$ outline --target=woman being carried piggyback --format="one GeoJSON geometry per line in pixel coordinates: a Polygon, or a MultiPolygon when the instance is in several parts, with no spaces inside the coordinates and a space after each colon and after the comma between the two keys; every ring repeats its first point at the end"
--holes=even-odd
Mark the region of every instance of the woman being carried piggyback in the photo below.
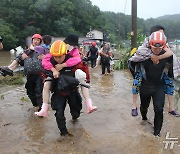
{"type": "MultiPolygon", "coordinates": [[[[60,64],[59,63],[54,66],[52,64],[50,60],[51,59],[53,55],[51,53],[47,55],[46,56],[43,60],[42,62],[44,69],[52,71],[53,75],[48,77],[44,85],[43,92],[43,103],[42,110],[39,112],[34,113],[38,116],[47,117],[48,115],[48,104],[50,96],[51,83],[51,79],[53,78],[57,79],[60,75],[60,71],[64,68],[73,67],[77,69],[75,72],[76,76],[75,76],[83,85],[86,81],[86,79],[89,80],[89,71],[87,70],[81,70],[82,67],[78,67],[78,66],[82,66],[81,59],[78,49],[78,36],[77,36],[73,34],[69,34],[65,39],[64,42],[67,43],[69,49],[69,53],[68,53],[71,57],[66,61],[60,64]]],[[[86,111],[87,113],[91,113],[97,110],[97,108],[96,106],[92,106],[92,102],[89,96],[89,91],[87,87],[81,86],[82,93],[85,99],[86,107],[86,111]]]]}

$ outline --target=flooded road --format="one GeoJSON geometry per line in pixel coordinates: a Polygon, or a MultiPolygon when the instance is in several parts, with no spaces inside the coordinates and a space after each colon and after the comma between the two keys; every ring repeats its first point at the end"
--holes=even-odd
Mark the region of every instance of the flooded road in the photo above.
{"type": "MultiPolygon", "coordinates": [[[[152,135],[153,129],[153,121],[154,113],[151,105],[148,114],[149,121],[145,123],[142,122],[140,114],[136,117],[131,117],[131,105],[132,99],[131,90],[132,78],[128,71],[115,71],[110,75],[104,76],[100,75],[100,68],[95,69],[91,69],[91,83],[90,94],[94,104],[98,107],[97,111],[91,114],[85,114],[85,104],[83,103],[82,113],[78,121],[74,123],[71,119],[68,105],[66,108],[66,113],[67,127],[72,134],[74,135],[71,140],[61,142],[57,142],[59,135],[59,131],[57,127],[54,115],[54,111],[50,110],[48,118],[39,118],[35,116],[32,106],[25,92],[24,86],[16,87],[7,87],[5,88],[1,87],[0,102],[0,153],[5,154],[19,154],[23,153],[34,154],[95,154],[93,153],[102,154],[151,154],[178,154],[180,150],[180,124],[180,118],[174,117],[168,114],[168,104],[166,101],[164,112],[164,122],[160,138],[157,138],[152,135]],[[177,138],[173,148],[164,149],[165,142],[171,140],[165,138],[167,132],[171,132],[169,137],[173,138],[177,138]]],[[[176,111],[180,112],[180,109],[176,111]]]]}
{"type": "Polygon", "coordinates": [[[13,58],[13,57],[10,53],[9,51],[0,51],[0,66],[7,65],[8,65],[13,58]]]}

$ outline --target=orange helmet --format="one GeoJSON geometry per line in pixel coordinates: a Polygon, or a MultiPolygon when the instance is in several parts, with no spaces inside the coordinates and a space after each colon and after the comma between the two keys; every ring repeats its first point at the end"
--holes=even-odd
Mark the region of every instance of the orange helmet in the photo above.
{"type": "Polygon", "coordinates": [[[96,46],[96,42],[92,42],[92,46],[96,46]]]}
{"type": "Polygon", "coordinates": [[[32,37],[32,39],[37,38],[41,40],[42,40],[42,36],[39,34],[34,34],[32,37]]]}
{"type": "Polygon", "coordinates": [[[61,56],[65,54],[67,54],[67,46],[63,41],[59,40],[55,41],[51,46],[50,50],[50,54],[52,54],[54,56],[61,56]]]}
{"type": "Polygon", "coordinates": [[[150,46],[159,47],[163,47],[161,46],[165,47],[166,45],[166,36],[164,35],[165,34],[159,31],[155,32],[154,32],[150,35],[149,40],[149,44],[150,46]]]}

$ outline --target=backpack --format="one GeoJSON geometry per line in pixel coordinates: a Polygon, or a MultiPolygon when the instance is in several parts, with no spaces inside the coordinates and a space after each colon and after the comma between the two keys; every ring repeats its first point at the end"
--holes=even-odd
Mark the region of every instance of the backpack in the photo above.
{"type": "Polygon", "coordinates": [[[35,74],[39,72],[43,71],[42,62],[38,57],[40,55],[36,52],[34,52],[32,57],[29,57],[24,60],[24,71],[25,75],[35,74]]]}

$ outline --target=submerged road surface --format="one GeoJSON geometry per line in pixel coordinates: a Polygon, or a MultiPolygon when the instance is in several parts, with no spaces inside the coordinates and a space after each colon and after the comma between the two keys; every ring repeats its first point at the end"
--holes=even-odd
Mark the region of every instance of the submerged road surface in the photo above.
{"type": "Polygon", "coordinates": [[[136,117],[131,117],[131,105],[132,99],[131,90],[132,78],[128,71],[116,71],[109,75],[104,76],[100,75],[100,68],[95,69],[91,69],[91,83],[90,94],[94,104],[98,107],[97,111],[91,114],[86,114],[84,102],[81,116],[78,121],[74,122],[71,119],[68,104],[66,108],[67,126],[69,130],[74,136],[69,140],[65,140],[61,142],[57,142],[59,135],[59,131],[55,122],[54,111],[50,110],[48,118],[39,118],[34,115],[34,111],[23,86],[19,87],[6,87],[4,88],[0,87],[0,150],[2,154],[83,154],[126,154],[165,154],[167,153],[178,154],[180,150],[180,118],[174,117],[168,114],[168,104],[166,101],[164,112],[164,122],[160,138],[155,137],[152,135],[153,129],[153,124],[154,112],[151,105],[148,114],[148,122],[142,122],[140,114],[136,117]],[[175,144],[170,148],[170,142],[171,141],[175,144]]]}

